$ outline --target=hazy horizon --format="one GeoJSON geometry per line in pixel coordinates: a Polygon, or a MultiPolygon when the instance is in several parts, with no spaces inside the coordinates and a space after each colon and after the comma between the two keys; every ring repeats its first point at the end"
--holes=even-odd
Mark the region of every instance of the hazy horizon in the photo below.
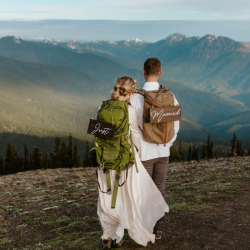
{"type": "Polygon", "coordinates": [[[201,37],[208,34],[228,37],[234,40],[242,42],[250,42],[250,21],[229,20],[225,21],[186,21],[182,20],[150,21],[136,21],[102,20],[50,20],[28,21],[12,21],[0,20],[0,37],[15,35],[23,38],[44,37],[59,40],[68,40],[73,39],[81,41],[86,41],[101,40],[112,41],[125,40],[134,38],[138,38],[150,42],[156,42],[166,37],[171,34],[180,33],[189,37],[192,36],[197,36],[201,37]]]}

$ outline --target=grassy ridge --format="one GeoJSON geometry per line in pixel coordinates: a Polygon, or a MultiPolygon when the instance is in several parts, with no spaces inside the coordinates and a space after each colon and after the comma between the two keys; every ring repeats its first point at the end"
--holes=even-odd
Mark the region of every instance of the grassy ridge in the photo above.
{"type": "MultiPolygon", "coordinates": [[[[102,229],[96,214],[98,194],[98,187],[96,181],[95,168],[73,168],[71,169],[53,169],[30,171],[0,177],[0,249],[11,249],[15,248],[26,249],[79,249],[94,250],[101,249],[100,238],[102,234],[102,229]]],[[[191,249],[195,246],[201,249],[206,245],[212,245],[214,249],[221,249],[225,245],[225,249],[236,249],[240,245],[242,249],[247,249],[249,236],[249,180],[250,176],[249,157],[235,158],[186,163],[173,163],[169,165],[166,181],[166,201],[170,208],[170,212],[166,217],[163,229],[163,239],[153,244],[149,243],[146,249],[181,249],[186,250],[191,249]],[[233,234],[235,241],[231,240],[233,234]]],[[[146,248],[134,243],[125,233],[125,243],[122,249],[139,249],[146,248]]]]}

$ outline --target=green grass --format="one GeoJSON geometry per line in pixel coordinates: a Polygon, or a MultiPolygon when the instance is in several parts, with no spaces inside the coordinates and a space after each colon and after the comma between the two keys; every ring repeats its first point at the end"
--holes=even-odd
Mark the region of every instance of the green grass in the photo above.
{"type": "Polygon", "coordinates": [[[187,164],[183,166],[179,164],[179,167],[174,167],[175,171],[171,171],[170,177],[167,178],[166,185],[166,200],[170,207],[170,211],[174,212],[187,211],[203,211],[209,208],[211,209],[222,202],[232,200],[244,191],[246,184],[242,183],[241,180],[245,180],[250,178],[250,173],[248,167],[248,163],[244,163],[235,165],[230,158],[224,161],[227,163],[217,167],[212,164],[216,164],[216,160],[208,162],[202,163],[187,164]]]}

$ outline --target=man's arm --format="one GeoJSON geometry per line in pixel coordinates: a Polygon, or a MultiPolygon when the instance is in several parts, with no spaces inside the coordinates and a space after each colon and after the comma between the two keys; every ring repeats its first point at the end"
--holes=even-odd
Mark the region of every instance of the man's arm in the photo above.
{"type": "MultiPolygon", "coordinates": [[[[178,131],[179,131],[179,127],[180,121],[174,121],[174,128],[175,134],[171,140],[167,143],[167,146],[171,147],[174,141],[176,140],[178,131]]],[[[175,106],[179,105],[179,104],[177,100],[173,94],[174,98],[174,104],[175,106]]]]}

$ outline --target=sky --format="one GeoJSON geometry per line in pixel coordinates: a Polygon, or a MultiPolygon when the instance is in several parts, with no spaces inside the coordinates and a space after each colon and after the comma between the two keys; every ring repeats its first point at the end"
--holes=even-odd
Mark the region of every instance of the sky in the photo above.
{"type": "Polygon", "coordinates": [[[40,20],[53,19],[88,20],[250,20],[250,0],[163,0],[80,0],[8,0],[1,0],[0,20],[40,20]]]}

